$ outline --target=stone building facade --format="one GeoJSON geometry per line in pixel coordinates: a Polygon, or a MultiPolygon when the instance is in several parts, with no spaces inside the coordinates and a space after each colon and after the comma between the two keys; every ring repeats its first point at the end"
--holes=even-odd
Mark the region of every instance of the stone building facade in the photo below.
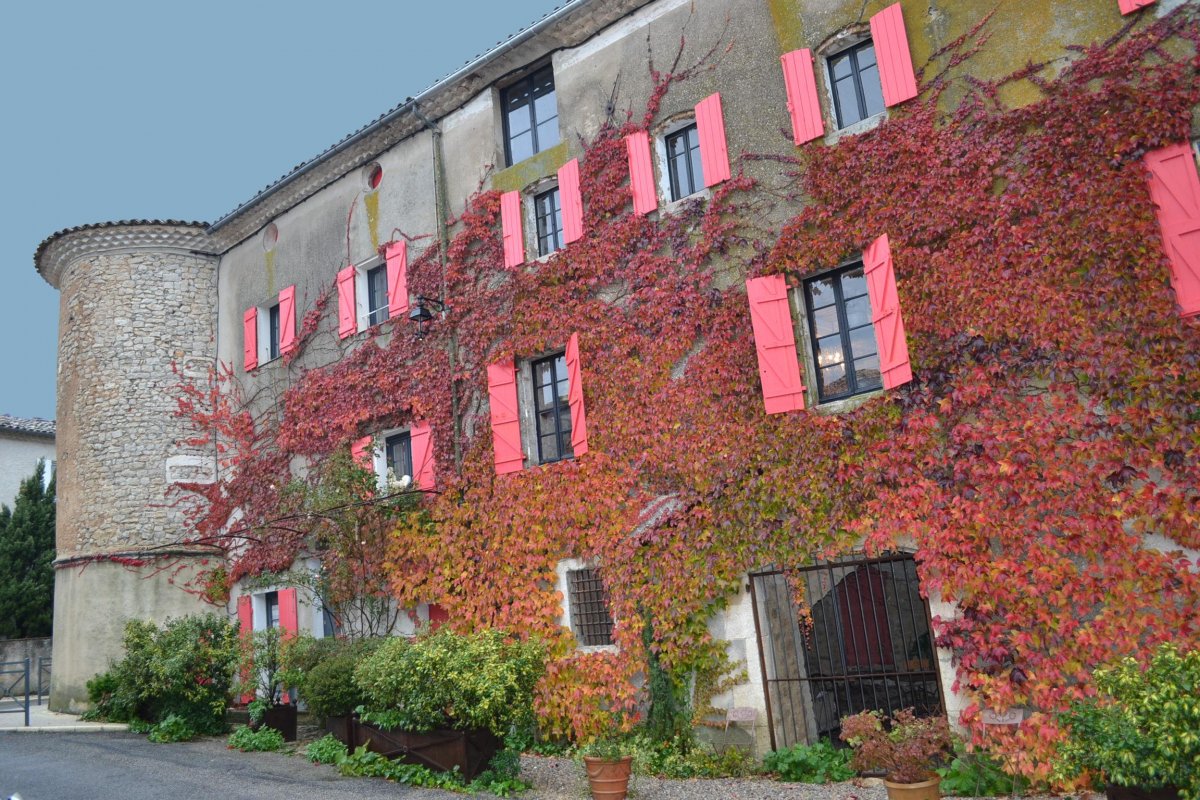
{"type": "MultiPolygon", "coordinates": [[[[516,202],[506,227],[519,219],[516,261],[539,259],[539,199],[564,183],[561,171],[606,122],[639,112],[653,91],[650,66],[697,62],[715,50],[713,67],[672,88],[648,132],[649,190],[656,213],[670,214],[680,194],[670,155],[706,100],[719,93],[721,127],[730,157],[751,153],[768,156],[738,164],[766,193],[785,193],[782,171],[769,156],[794,156],[791,125],[821,123],[813,139],[828,145],[885,121],[889,87],[848,119],[831,58],[854,50],[858,80],[871,72],[864,44],[898,24],[905,56],[917,64],[971,29],[995,4],[970,0],[949,4],[784,0],[615,0],[574,0],[307,162],[212,224],[147,221],[110,223],[65,230],[45,241],[36,256],[38,269],[62,293],[59,400],[59,515],[53,708],[66,708],[84,699],[83,682],[118,653],[121,621],[134,616],[164,617],[202,608],[198,600],[156,577],[146,578],[121,560],[169,557],[197,563],[211,554],[180,547],[185,522],[164,498],[171,483],[215,478],[214,455],[179,444],[188,433],[173,416],[174,364],[197,375],[216,363],[231,365],[257,412],[273,408],[300,371],[327,366],[371,338],[370,275],[387,266],[379,248],[400,233],[416,237],[409,256],[414,259],[481,187],[503,191],[516,202]],[[535,95],[548,74],[550,102],[538,120],[554,143],[526,153],[501,105],[524,80],[535,95]],[[335,300],[299,359],[289,364],[279,357],[287,342],[278,326],[295,326],[338,281],[339,272],[357,287],[348,325],[335,300]],[[808,50],[813,118],[796,122],[789,114],[789,79],[781,69],[781,56],[808,50]]],[[[747,675],[745,682],[717,701],[757,709],[761,744],[781,744],[826,733],[838,710],[809,695],[794,700],[805,711],[786,725],[780,718],[792,689],[780,684],[771,700],[766,684],[790,675],[802,682],[806,646],[797,636],[789,595],[770,574],[748,580],[709,625],[747,675]]],[[[997,33],[971,67],[984,81],[1114,34],[1127,20],[1115,0],[1002,4],[991,22],[997,33]]],[[[936,598],[924,609],[914,585],[888,564],[907,618],[895,627],[895,660],[937,658],[925,689],[953,717],[960,708],[948,651],[934,649],[926,626],[929,615],[955,613],[936,598]]],[[[875,592],[870,574],[835,565],[813,577],[811,601],[829,616],[875,592]],[[837,592],[851,574],[859,584],[857,601],[837,592]]],[[[228,609],[259,628],[281,587],[258,587],[228,609]]],[[[292,624],[319,633],[325,630],[315,600],[293,595],[292,624]]],[[[864,656],[851,648],[825,666],[833,672],[864,656]]],[[[803,370],[810,399],[819,394],[812,363],[803,370]]],[[[400,319],[378,330],[382,342],[409,324],[400,319]]],[[[740,285],[744,265],[733,264],[726,283],[740,285]]],[[[1161,2],[1141,12],[1149,19],[1173,5],[1161,2]]],[[[536,448],[526,419],[521,450],[536,448]]],[[[470,409],[478,421],[488,410],[470,409]]]]}
{"type": "Polygon", "coordinates": [[[40,462],[45,467],[44,480],[48,481],[54,468],[55,456],[55,425],[53,421],[38,419],[25,419],[0,413],[0,502],[11,508],[15,501],[21,482],[30,477],[40,462]]]}

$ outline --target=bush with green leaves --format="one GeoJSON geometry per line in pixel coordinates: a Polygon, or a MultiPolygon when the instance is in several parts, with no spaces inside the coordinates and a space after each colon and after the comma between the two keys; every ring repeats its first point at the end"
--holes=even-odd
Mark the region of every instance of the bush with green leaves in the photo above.
{"type": "Polygon", "coordinates": [[[182,722],[171,722],[173,729],[181,731],[184,724],[198,735],[218,734],[226,730],[224,716],[240,654],[240,646],[236,627],[227,620],[212,614],[169,619],[161,629],[152,622],[133,620],[127,623],[124,634],[125,657],[87,683],[92,708],[88,718],[124,722],[140,721],[156,725],[174,716],[182,722]]]}
{"type": "Polygon", "coordinates": [[[458,792],[478,792],[485,791],[500,797],[507,797],[529,789],[531,785],[517,778],[519,767],[519,755],[504,756],[502,751],[492,761],[489,769],[467,784],[457,770],[446,772],[436,771],[424,766],[390,759],[380,754],[368,751],[364,745],[336,761],[336,766],[342,775],[352,777],[378,777],[415,787],[434,788],[458,792]]]}
{"type": "Polygon", "coordinates": [[[847,748],[836,748],[829,739],[822,739],[812,745],[800,744],[770,752],[764,757],[764,767],[783,781],[821,784],[849,780],[857,775],[850,765],[852,751],[847,748]]]}
{"type": "Polygon", "coordinates": [[[195,737],[196,733],[187,720],[177,714],[171,713],[147,731],[149,741],[157,743],[165,743],[189,741],[195,737]]]}
{"type": "Polygon", "coordinates": [[[227,740],[228,747],[246,752],[272,752],[281,750],[286,745],[282,734],[273,728],[261,727],[257,730],[253,730],[247,726],[238,726],[227,740]]]}
{"type": "Polygon", "coordinates": [[[332,765],[336,764],[348,755],[348,747],[331,734],[328,734],[322,738],[308,744],[305,750],[305,756],[310,762],[332,765]]]}
{"type": "Polygon", "coordinates": [[[638,774],[678,779],[732,777],[743,777],[759,771],[752,757],[737,747],[728,747],[719,753],[711,745],[700,742],[690,732],[677,734],[664,741],[659,740],[650,728],[642,726],[622,736],[598,737],[577,749],[577,755],[616,760],[629,755],[632,759],[632,770],[638,774]]]}
{"type": "Polygon", "coordinates": [[[384,727],[420,732],[440,728],[463,730],[487,729],[503,738],[513,726],[525,726],[532,720],[534,688],[544,672],[545,650],[538,642],[518,640],[498,630],[486,630],[463,635],[444,627],[415,639],[391,638],[358,664],[353,679],[366,697],[364,719],[384,727]]]}
{"type": "Polygon", "coordinates": [[[353,680],[355,669],[360,662],[379,648],[385,639],[361,639],[355,640],[336,638],[315,639],[307,634],[285,642],[282,654],[283,670],[280,677],[289,685],[296,688],[312,714],[323,720],[329,717],[348,715],[366,702],[366,697],[353,680]]]}
{"type": "Polygon", "coordinates": [[[1126,658],[1111,669],[1096,669],[1094,677],[1099,697],[1075,704],[1063,717],[1069,736],[1060,753],[1061,761],[1057,767],[1060,776],[1076,776],[1087,771],[1114,785],[1151,789],[1170,786],[1177,787],[1183,800],[1200,800],[1200,650],[1181,653],[1170,643],[1161,645],[1144,668],[1135,658],[1126,658]]]}
{"type": "Polygon", "coordinates": [[[969,751],[961,741],[955,741],[955,756],[947,766],[935,769],[941,779],[940,790],[946,796],[980,797],[1005,796],[1023,792],[1027,787],[1027,782],[1006,773],[997,759],[983,751],[969,751]]]}

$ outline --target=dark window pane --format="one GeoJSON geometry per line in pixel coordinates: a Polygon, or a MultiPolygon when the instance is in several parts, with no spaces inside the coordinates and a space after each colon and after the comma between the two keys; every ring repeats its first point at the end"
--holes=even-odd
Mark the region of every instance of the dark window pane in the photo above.
{"type": "Polygon", "coordinates": [[[839,277],[843,297],[848,299],[859,295],[863,295],[867,293],[867,287],[863,267],[854,267],[843,272],[839,277]]]}
{"type": "Polygon", "coordinates": [[[501,101],[504,111],[505,147],[509,165],[514,164],[558,143],[559,139],[556,101],[552,69],[546,67],[507,88],[502,92],[501,101]]]}
{"type": "Polygon", "coordinates": [[[702,162],[697,138],[697,144],[690,152],[690,157],[693,179],[692,192],[698,191],[704,187],[704,179],[702,162]]]}
{"type": "Polygon", "coordinates": [[[832,278],[827,277],[823,277],[810,281],[807,285],[811,304],[813,308],[820,308],[825,306],[834,304],[836,299],[834,293],[832,278]]]}
{"type": "Polygon", "coordinates": [[[805,282],[809,331],[812,338],[813,357],[818,368],[820,401],[825,401],[880,388],[877,348],[871,308],[861,263],[848,266],[805,282]]]}
{"type": "Polygon", "coordinates": [[[845,303],[847,326],[853,328],[871,324],[872,320],[872,315],[869,298],[865,295],[849,300],[845,303]]]}
{"type": "Polygon", "coordinates": [[[855,358],[855,371],[859,391],[865,391],[882,387],[878,355],[871,355],[863,358],[855,358]]]}
{"type": "Polygon", "coordinates": [[[667,136],[665,143],[668,160],[668,170],[672,200],[677,200],[694,193],[702,186],[702,177],[698,152],[698,136],[695,124],[667,136]]]}
{"type": "Polygon", "coordinates": [[[562,234],[561,211],[559,204],[559,192],[557,188],[535,197],[535,213],[538,242],[538,255],[549,255],[562,247],[562,234]]]}
{"type": "Polygon", "coordinates": [[[533,138],[532,133],[528,131],[518,136],[514,137],[510,140],[510,150],[512,163],[517,163],[533,155],[535,152],[533,148],[533,138]]]}
{"type": "Polygon", "coordinates": [[[839,324],[836,306],[830,305],[813,311],[813,325],[816,337],[823,337],[838,333],[839,329],[839,324]]]}
{"type": "Polygon", "coordinates": [[[862,71],[861,76],[861,84],[864,95],[867,115],[872,116],[885,110],[880,78],[876,67],[872,66],[862,71]]]}
{"type": "Polygon", "coordinates": [[[280,357],[280,332],[281,328],[280,317],[280,307],[277,303],[269,309],[269,356],[271,360],[280,357]]]}
{"type": "Polygon", "coordinates": [[[539,464],[574,456],[570,442],[571,419],[568,398],[568,381],[564,355],[556,355],[534,362],[533,369],[536,412],[535,416],[539,464]]]}
{"type": "Polygon", "coordinates": [[[820,369],[823,387],[823,395],[834,397],[848,393],[849,385],[845,376],[845,366],[840,364],[835,366],[820,369]]]}
{"type": "Polygon", "coordinates": [[[379,266],[368,271],[367,276],[368,325],[375,325],[387,320],[389,312],[387,298],[387,281],[386,266],[379,266]]]}
{"type": "Polygon", "coordinates": [[[832,336],[821,338],[817,340],[817,361],[819,366],[827,366],[841,363],[844,359],[842,335],[837,334],[832,336]]]}
{"type": "Polygon", "coordinates": [[[877,353],[876,341],[873,326],[866,326],[849,331],[850,347],[852,355],[856,361],[860,358],[877,353]]]}
{"type": "Polygon", "coordinates": [[[876,65],[875,50],[874,52],[873,42],[868,41],[859,46],[856,53],[857,61],[860,73],[868,68],[876,65]]]}
{"type": "Polygon", "coordinates": [[[613,644],[612,633],[613,626],[607,593],[598,570],[590,568],[568,571],[568,591],[571,607],[571,622],[580,644],[584,646],[603,646],[613,644]]]}
{"type": "Polygon", "coordinates": [[[408,432],[388,437],[385,447],[387,466],[394,479],[399,480],[406,476],[411,479],[413,474],[410,436],[408,432]]]}
{"type": "Polygon", "coordinates": [[[829,60],[830,72],[835,81],[852,76],[852,69],[849,54],[845,53],[834,57],[829,60]]]}

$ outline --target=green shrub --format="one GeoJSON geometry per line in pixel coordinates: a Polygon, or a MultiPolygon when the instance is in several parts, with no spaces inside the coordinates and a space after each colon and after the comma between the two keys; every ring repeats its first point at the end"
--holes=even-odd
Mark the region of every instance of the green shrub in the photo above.
{"type": "Polygon", "coordinates": [[[328,734],[322,738],[311,743],[305,748],[305,755],[307,759],[315,763],[328,764],[337,764],[348,755],[348,750],[346,745],[337,739],[332,734],[328,734]]]}
{"type": "Polygon", "coordinates": [[[533,718],[533,689],[544,671],[545,649],[538,643],[517,641],[494,629],[460,636],[445,627],[412,640],[400,638],[389,639],[357,666],[353,679],[366,698],[364,719],[388,727],[422,732],[437,728],[488,729],[502,738],[513,725],[524,726],[533,718]]]}
{"type": "Polygon", "coordinates": [[[1200,699],[1200,650],[1180,654],[1173,644],[1163,644],[1144,669],[1134,658],[1127,658],[1111,669],[1098,669],[1094,674],[1099,698],[1075,704],[1063,718],[1070,736],[1060,751],[1059,773],[1071,777],[1087,770],[1118,786],[1153,788],[1176,786],[1183,800],[1200,800],[1200,699]]]}
{"type": "Polygon", "coordinates": [[[497,756],[491,763],[491,768],[469,783],[465,782],[457,770],[450,772],[438,772],[423,766],[391,760],[380,754],[368,751],[364,745],[335,762],[341,775],[352,777],[378,777],[415,787],[436,788],[458,792],[476,792],[485,791],[504,798],[528,789],[530,785],[517,778],[515,770],[519,768],[519,756],[497,756]]]}
{"type": "Polygon", "coordinates": [[[186,719],[178,715],[171,713],[151,728],[148,732],[149,741],[159,743],[166,743],[188,741],[196,737],[196,732],[191,726],[186,719]]]}
{"type": "Polygon", "coordinates": [[[962,742],[955,742],[955,756],[948,766],[935,770],[941,778],[941,791],[943,795],[973,797],[1004,796],[1022,792],[1026,787],[1026,781],[1016,779],[1004,772],[999,762],[987,753],[979,752],[968,752],[962,742]]]}
{"type": "Polygon", "coordinates": [[[238,726],[227,740],[228,747],[246,752],[272,752],[281,750],[285,744],[283,736],[279,731],[268,727],[262,727],[255,731],[246,726],[238,726]]]}
{"type": "Polygon", "coordinates": [[[333,716],[349,715],[357,707],[364,704],[367,698],[354,682],[354,672],[359,662],[379,648],[384,639],[349,640],[332,638],[317,639],[303,635],[285,646],[283,654],[284,670],[282,674],[288,685],[297,688],[311,713],[322,719],[333,716]]]}
{"type": "Polygon", "coordinates": [[[151,622],[133,620],[127,623],[124,634],[125,657],[88,682],[89,698],[92,704],[91,718],[130,723],[138,720],[157,725],[173,714],[197,734],[215,734],[225,731],[224,716],[240,651],[236,627],[218,616],[210,614],[168,620],[162,629],[151,622]]]}
{"type": "Polygon", "coordinates": [[[783,781],[819,784],[849,780],[857,774],[850,766],[852,752],[848,749],[838,749],[826,738],[811,745],[799,744],[768,753],[764,759],[764,767],[783,781]]]}
{"type": "Polygon", "coordinates": [[[608,757],[632,756],[632,770],[639,774],[679,779],[729,777],[741,777],[758,772],[753,759],[745,752],[732,746],[719,753],[711,746],[697,741],[692,734],[679,734],[666,741],[658,741],[648,729],[643,726],[624,736],[592,743],[580,749],[580,754],[608,757]]]}

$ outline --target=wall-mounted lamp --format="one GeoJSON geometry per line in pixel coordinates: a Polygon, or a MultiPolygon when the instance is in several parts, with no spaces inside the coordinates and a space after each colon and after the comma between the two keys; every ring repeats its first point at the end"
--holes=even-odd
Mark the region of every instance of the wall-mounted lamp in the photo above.
{"type": "Polygon", "coordinates": [[[430,323],[434,317],[431,307],[443,315],[450,310],[439,298],[428,298],[419,294],[409,312],[409,319],[417,324],[416,339],[423,339],[428,331],[430,323]]]}

